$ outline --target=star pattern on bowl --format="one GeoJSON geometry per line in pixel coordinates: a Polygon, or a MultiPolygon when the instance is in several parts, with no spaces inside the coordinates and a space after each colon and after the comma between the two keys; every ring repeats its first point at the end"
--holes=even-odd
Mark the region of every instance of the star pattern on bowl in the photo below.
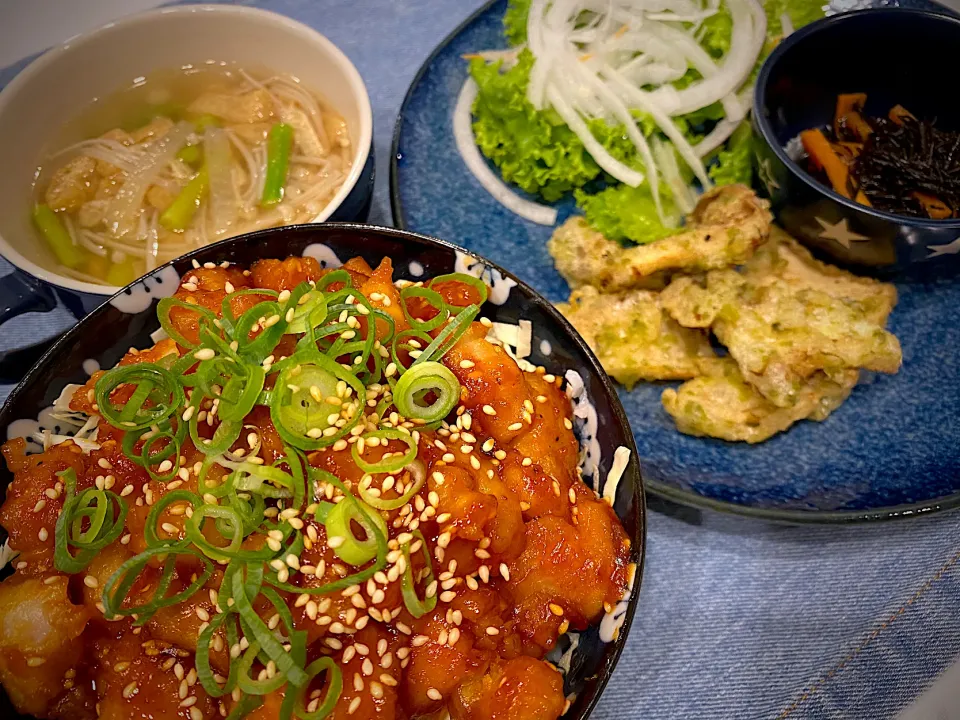
{"type": "Polygon", "coordinates": [[[955,254],[960,253],[960,236],[959,236],[948,244],[938,245],[929,245],[927,249],[931,251],[928,258],[934,258],[943,255],[955,254]]]}
{"type": "Polygon", "coordinates": [[[870,238],[850,230],[848,226],[848,218],[843,218],[835,223],[831,223],[818,216],[814,219],[820,224],[821,228],[818,237],[833,240],[846,249],[850,249],[850,242],[860,242],[869,240],[870,238]]]}

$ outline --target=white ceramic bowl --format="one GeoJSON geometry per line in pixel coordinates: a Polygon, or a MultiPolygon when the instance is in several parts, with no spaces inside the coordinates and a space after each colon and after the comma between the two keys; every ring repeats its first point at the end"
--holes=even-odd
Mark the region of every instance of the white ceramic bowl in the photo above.
{"type": "MultiPolygon", "coordinates": [[[[303,24],[274,13],[251,8],[216,5],[190,5],[165,8],[134,15],[73,38],[43,54],[13,79],[0,96],[0,254],[20,269],[61,289],[105,297],[120,289],[79,281],[47,269],[56,266],[52,253],[41,240],[31,222],[33,176],[44,151],[65,122],[95,99],[131,85],[135,78],[157,70],[204,63],[225,61],[292,74],[320,93],[346,120],[355,152],[351,173],[332,201],[314,221],[327,220],[351,195],[350,204],[358,204],[354,187],[369,200],[372,183],[365,175],[372,173],[372,112],[364,82],[350,60],[324,36],[303,24]]],[[[366,219],[355,217],[340,217],[336,219],[366,219]]]]}

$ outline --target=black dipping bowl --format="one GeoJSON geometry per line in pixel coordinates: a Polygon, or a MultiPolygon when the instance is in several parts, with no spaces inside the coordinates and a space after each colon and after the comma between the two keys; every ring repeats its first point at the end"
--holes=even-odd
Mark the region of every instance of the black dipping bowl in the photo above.
{"type": "Polygon", "coordinates": [[[906,217],[869,208],[841,196],[795,163],[784,148],[804,130],[831,124],[838,93],[868,93],[865,115],[886,116],[890,108],[899,103],[921,119],[935,120],[938,127],[953,131],[960,130],[960,105],[949,79],[956,68],[960,39],[960,17],[926,11],[891,8],[864,10],[836,15],[810,24],[786,38],[767,59],[758,75],[753,112],[755,128],[763,140],[757,141],[755,159],[760,179],[784,228],[820,253],[855,270],[881,276],[921,277],[955,274],[960,268],[960,220],[934,220],[906,217]]]}
{"type": "MultiPolygon", "coordinates": [[[[272,229],[233,238],[200,249],[153,271],[89,314],[59,340],[26,375],[0,411],[0,426],[8,439],[42,427],[58,433],[57,423],[44,411],[52,405],[67,383],[86,383],[93,359],[103,368],[113,367],[131,347],[144,348],[154,344],[149,335],[159,328],[155,301],[176,291],[181,277],[192,271],[192,261],[218,263],[226,261],[247,266],[259,259],[311,255],[327,268],[358,255],[375,267],[385,257],[392,258],[396,278],[416,279],[459,271],[481,274],[493,290],[481,313],[495,322],[516,323],[521,318],[532,322],[533,352],[529,360],[560,376],[573,369],[582,377],[585,393],[596,412],[596,425],[588,430],[582,419],[591,415],[582,404],[577,410],[575,431],[597,469],[592,479],[605,479],[613,463],[615,450],[622,445],[631,451],[631,459],[616,493],[614,508],[631,540],[631,560],[637,566],[629,598],[617,608],[624,622],[614,642],[602,642],[597,626],[582,633],[565,678],[564,693],[577,695],[566,718],[581,720],[589,715],[612,673],[624,645],[638,599],[645,546],[645,504],[634,439],[618,397],[596,358],[570,324],[543,298],[517,278],[492,263],[444,241],[401,230],[357,224],[329,223],[272,229]]],[[[0,718],[19,718],[5,694],[0,691],[0,718]]],[[[0,487],[5,491],[13,476],[0,460],[0,487]]],[[[570,643],[561,638],[562,649],[570,643]]],[[[585,469],[585,481],[592,481],[585,469]]],[[[0,543],[6,534],[0,529],[0,543]]]]}

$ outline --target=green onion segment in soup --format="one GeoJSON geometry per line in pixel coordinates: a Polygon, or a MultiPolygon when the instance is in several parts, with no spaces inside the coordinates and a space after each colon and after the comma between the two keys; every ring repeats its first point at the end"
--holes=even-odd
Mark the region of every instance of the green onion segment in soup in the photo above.
{"type": "Polygon", "coordinates": [[[343,118],[316,93],[293,76],[223,64],[161,71],[136,79],[132,85],[91,103],[70,120],[40,159],[34,186],[32,216],[39,239],[49,245],[55,263],[51,270],[79,280],[113,286],[125,285],[161,264],[208,243],[263,228],[311,221],[331,201],[350,171],[353,154],[349,133],[343,118]]]}

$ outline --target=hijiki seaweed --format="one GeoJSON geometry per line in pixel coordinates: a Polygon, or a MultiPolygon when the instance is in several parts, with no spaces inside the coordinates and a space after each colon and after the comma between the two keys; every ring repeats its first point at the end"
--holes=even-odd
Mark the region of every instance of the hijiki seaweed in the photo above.
{"type": "Polygon", "coordinates": [[[944,219],[960,217],[960,133],[938,128],[935,120],[919,119],[900,105],[893,107],[886,117],[870,117],[862,113],[867,94],[839,94],[832,127],[825,131],[817,128],[802,132],[800,137],[808,156],[808,165],[811,172],[831,185],[835,191],[862,204],[892,213],[914,217],[944,219]]]}

